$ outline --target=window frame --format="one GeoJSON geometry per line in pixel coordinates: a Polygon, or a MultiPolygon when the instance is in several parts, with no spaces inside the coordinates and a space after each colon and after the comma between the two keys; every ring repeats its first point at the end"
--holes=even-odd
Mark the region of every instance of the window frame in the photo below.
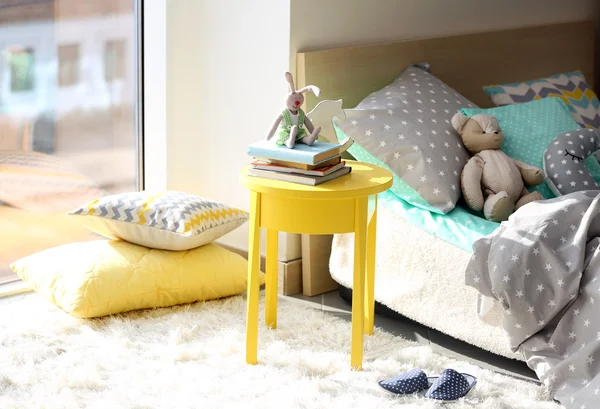
{"type": "Polygon", "coordinates": [[[138,27],[137,46],[140,52],[136,53],[138,58],[138,100],[141,108],[135,110],[139,115],[137,123],[140,130],[138,138],[140,145],[138,159],[140,180],[139,185],[139,190],[148,190],[159,191],[167,189],[168,172],[167,163],[167,74],[166,70],[167,58],[167,0],[136,0],[136,7],[140,15],[138,27]]]}

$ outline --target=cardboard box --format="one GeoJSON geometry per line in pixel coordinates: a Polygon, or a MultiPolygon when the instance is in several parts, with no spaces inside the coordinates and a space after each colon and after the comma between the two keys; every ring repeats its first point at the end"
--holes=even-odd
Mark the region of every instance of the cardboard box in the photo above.
{"type": "Polygon", "coordinates": [[[317,295],[338,289],[338,284],[331,276],[329,269],[329,259],[331,252],[331,248],[333,235],[302,235],[302,291],[304,295],[309,296],[317,295]]]}
{"type": "Polygon", "coordinates": [[[285,262],[279,261],[278,266],[278,294],[283,295],[294,295],[302,292],[302,259],[285,262]]]}

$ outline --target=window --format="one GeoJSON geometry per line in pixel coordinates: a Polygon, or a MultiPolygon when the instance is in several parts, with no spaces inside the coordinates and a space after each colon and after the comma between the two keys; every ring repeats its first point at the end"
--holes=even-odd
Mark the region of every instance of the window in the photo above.
{"type": "Polygon", "coordinates": [[[110,40],[106,42],[104,55],[105,77],[105,82],[111,82],[115,80],[120,80],[125,78],[126,44],[124,40],[110,40]]]}
{"type": "Polygon", "coordinates": [[[12,47],[7,50],[6,56],[9,62],[10,70],[10,88],[12,92],[20,92],[33,91],[35,84],[35,78],[34,74],[35,64],[34,53],[33,49],[29,48],[12,47]]]}
{"type": "Polygon", "coordinates": [[[137,25],[141,1],[71,0],[48,0],[41,2],[13,2],[0,6],[0,86],[0,295],[7,284],[19,285],[19,279],[9,267],[12,262],[45,249],[73,242],[104,239],[83,226],[66,212],[105,195],[139,190],[141,137],[136,130],[136,122],[141,116],[138,110],[138,73],[134,69],[138,60],[135,44],[138,40],[137,25]]]}
{"type": "Polygon", "coordinates": [[[68,45],[62,45],[58,47],[58,85],[61,87],[72,86],[79,83],[79,63],[80,59],[79,50],[79,45],[75,44],[68,45]]]}

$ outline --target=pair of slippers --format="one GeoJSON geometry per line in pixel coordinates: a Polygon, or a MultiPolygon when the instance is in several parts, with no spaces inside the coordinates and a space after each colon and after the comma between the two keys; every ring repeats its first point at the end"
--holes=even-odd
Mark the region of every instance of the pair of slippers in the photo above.
{"type": "Polygon", "coordinates": [[[408,372],[386,380],[378,381],[379,386],[390,393],[397,395],[413,394],[427,389],[425,397],[432,399],[444,401],[452,401],[466,396],[470,390],[474,387],[477,381],[474,376],[466,374],[462,374],[452,369],[445,369],[439,377],[429,377],[420,369],[414,369],[408,372]]]}

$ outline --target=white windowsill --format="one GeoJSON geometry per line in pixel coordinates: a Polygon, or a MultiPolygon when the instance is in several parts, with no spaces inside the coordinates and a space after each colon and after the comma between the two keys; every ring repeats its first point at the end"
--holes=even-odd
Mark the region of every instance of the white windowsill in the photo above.
{"type": "Polygon", "coordinates": [[[8,284],[0,285],[0,298],[14,295],[18,294],[32,291],[31,287],[26,283],[22,281],[18,281],[13,283],[8,284]]]}

